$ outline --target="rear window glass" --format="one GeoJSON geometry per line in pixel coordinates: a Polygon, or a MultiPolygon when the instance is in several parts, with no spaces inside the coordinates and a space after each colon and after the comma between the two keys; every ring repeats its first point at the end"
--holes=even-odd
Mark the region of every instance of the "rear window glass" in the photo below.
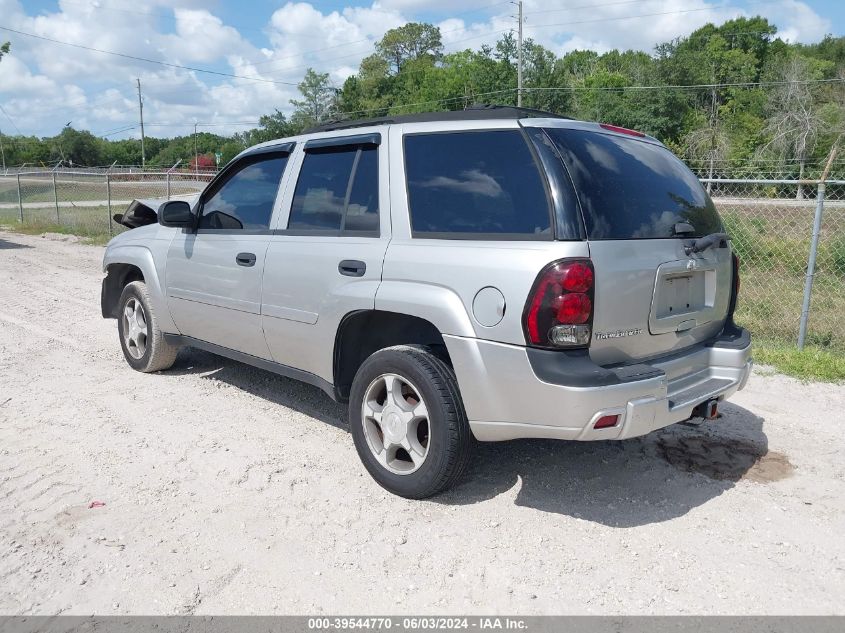
{"type": "Polygon", "coordinates": [[[668,150],[655,144],[613,135],[573,129],[546,128],[561,155],[571,177],[580,202],[589,240],[674,238],[673,228],[676,223],[684,222],[692,224],[696,237],[721,231],[721,221],[712,202],[693,173],[668,150]]]}
{"type": "Polygon", "coordinates": [[[288,228],[295,231],[324,233],[338,231],[342,234],[369,235],[379,235],[378,196],[378,148],[374,147],[341,146],[341,147],[307,152],[296,186],[288,228]]]}
{"type": "Polygon", "coordinates": [[[516,130],[420,134],[407,135],[404,140],[409,205],[413,234],[419,237],[513,237],[520,239],[552,239],[550,207],[543,180],[532,154],[520,131],[516,130]]]}

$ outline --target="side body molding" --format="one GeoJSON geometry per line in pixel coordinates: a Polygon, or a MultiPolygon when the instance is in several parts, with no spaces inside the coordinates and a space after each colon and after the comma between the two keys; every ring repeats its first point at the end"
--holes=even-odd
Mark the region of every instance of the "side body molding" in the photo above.
{"type": "MultiPolygon", "coordinates": [[[[142,272],[161,330],[168,333],[180,333],[173,322],[167,305],[164,281],[164,268],[166,261],[166,257],[160,257],[156,260],[148,247],[136,244],[128,244],[109,247],[103,261],[103,269],[105,273],[111,264],[130,264],[139,268],[142,272]]],[[[165,246],[170,242],[164,242],[165,246]]]]}

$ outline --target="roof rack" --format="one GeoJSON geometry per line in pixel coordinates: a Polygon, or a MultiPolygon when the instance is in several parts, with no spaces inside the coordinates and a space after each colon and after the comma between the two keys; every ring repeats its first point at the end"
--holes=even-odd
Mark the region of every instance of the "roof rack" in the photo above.
{"type": "Polygon", "coordinates": [[[549,118],[569,119],[569,117],[542,110],[504,105],[472,105],[463,110],[451,111],[430,112],[352,120],[336,120],[323,123],[306,130],[304,134],[350,129],[358,127],[396,123],[407,123],[437,121],[479,120],[494,119],[549,118]]]}

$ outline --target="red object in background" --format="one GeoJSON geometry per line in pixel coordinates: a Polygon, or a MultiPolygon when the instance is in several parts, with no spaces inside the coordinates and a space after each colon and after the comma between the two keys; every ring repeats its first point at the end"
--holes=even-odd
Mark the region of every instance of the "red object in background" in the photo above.
{"type": "Polygon", "coordinates": [[[190,160],[190,170],[216,170],[216,165],[215,160],[213,155],[202,154],[190,160]]]}

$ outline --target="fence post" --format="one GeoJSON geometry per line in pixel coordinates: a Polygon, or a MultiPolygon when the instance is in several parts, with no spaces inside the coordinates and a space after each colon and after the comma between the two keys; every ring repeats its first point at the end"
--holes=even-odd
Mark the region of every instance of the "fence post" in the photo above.
{"type": "Polygon", "coordinates": [[[111,189],[110,174],[107,173],[106,176],[107,192],[108,208],[108,218],[107,218],[109,234],[111,236],[113,235],[112,222],[112,198],[111,189]]]}
{"type": "Polygon", "coordinates": [[[19,206],[19,220],[22,224],[24,220],[23,211],[22,194],[20,174],[19,172],[17,175],[17,187],[19,206]]]}
{"type": "Polygon", "coordinates": [[[799,327],[798,346],[799,350],[803,350],[805,342],[807,330],[815,268],[821,225],[824,208],[825,184],[823,181],[818,183],[817,194],[817,200],[809,255],[805,283],[801,317],[799,327]]]}
{"type": "Polygon", "coordinates": [[[56,212],[56,216],[57,224],[60,224],[59,208],[57,190],[57,182],[55,170],[52,174],[52,181],[53,187],[55,208],[56,212]]]}
{"type": "Polygon", "coordinates": [[[171,200],[171,185],[170,172],[167,172],[166,177],[166,194],[167,200],[171,200]]]}

